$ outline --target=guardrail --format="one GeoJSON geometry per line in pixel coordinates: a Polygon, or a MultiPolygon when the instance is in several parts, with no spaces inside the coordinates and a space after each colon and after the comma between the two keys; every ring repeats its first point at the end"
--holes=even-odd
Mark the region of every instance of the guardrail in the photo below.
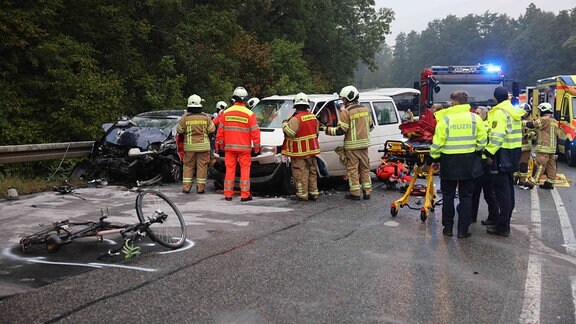
{"type": "Polygon", "coordinates": [[[6,146],[0,146],[0,164],[16,163],[23,162],[48,160],[63,159],[67,158],[84,157],[88,156],[92,148],[94,141],[84,141],[80,142],[51,143],[41,144],[18,145],[6,146]]]}

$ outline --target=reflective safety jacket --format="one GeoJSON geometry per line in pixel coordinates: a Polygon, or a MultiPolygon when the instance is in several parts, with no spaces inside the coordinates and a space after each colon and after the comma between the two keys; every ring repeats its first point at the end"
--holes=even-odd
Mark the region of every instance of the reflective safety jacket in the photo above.
{"type": "Polygon", "coordinates": [[[361,105],[355,103],[351,103],[340,113],[338,126],[334,127],[327,127],[325,131],[327,135],[335,136],[344,134],[344,149],[348,150],[363,149],[370,147],[370,139],[369,134],[374,125],[370,113],[369,109],[361,105]]]}
{"type": "Polygon", "coordinates": [[[517,171],[522,145],[522,126],[521,117],[525,114],[524,110],[514,107],[509,100],[505,100],[492,108],[488,113],[488,124],[490,128],[488,143],[486,147],[486,153],[488,157],[495,158],[495,162],[492,167],[500,172],[513,172],[517,171]]]}
{"type": "Polygon", "coordinates": [[[467,180],[476,178],[484,173],[482,165],[481,153],[485,146],[487,137],[485,124],[480,116],[470,111],[470,104],[463,104],[447,108],[442,110],[440,114],[435,115],[438,119],[435,130],[435,132],[430,149],[430,156],[434,159],[440,161],[440,175],[442,179],[451,180],[467,180]]]}
{"type": "Polygon", "coordinates": [[[183,145],[184,151],[193,152],[203,152],[210,151],[210,145],[209,134],[215,132],[215,127],[209,115],[199,112],[201,113],[185,113],[180,119],[177,128],[177,134],[183,134],[184,138],[184,143],[183,145]]]}
{"type": "Polygon", "coordinates": [[[436,126],[432,144],[430,148],[430,154],[433,159],[439,159],[442,154],[462,154],[480,152],[484,149],[487,139],[486,131],[483,120],[477,114],[470,112],[470,104],[461,104],[445,109],[446,110],[441,116],[436,126]]]}
{"type": "Polygon", "coordinates": [[[299,111],[287,121],[283,122],[282,126],[285,136],[285,140],[282,149],[282,154],[288,156],[296,158],[303,158],[317,155],[320,153],[320,149],[318,139],[319,123],[315,115],[305,109],[304,111],[299,111]]]}
{"type": "Polygon", "coordinates": [[[558,122],[554,119],[552,115],[546,114],[533,122],[529,122],[525,125],[530,128],[535,128],[537,133],[537,144],[535,148],[535,152],[539,153],[543,153],[554,154],[556,151],[557,140],[558,122]]]}
{"type": "Polygon", "coordinates": [[[257,121],[256,116],[252,111],[245,107],[244,103],[236,102],[234,105],[226,109],[219,117],[219,125],[216,138],[219,149],[223,149],[227,151],[251,151],[253,147],[255,152],[260,152],[260,130],[257,121]]]}

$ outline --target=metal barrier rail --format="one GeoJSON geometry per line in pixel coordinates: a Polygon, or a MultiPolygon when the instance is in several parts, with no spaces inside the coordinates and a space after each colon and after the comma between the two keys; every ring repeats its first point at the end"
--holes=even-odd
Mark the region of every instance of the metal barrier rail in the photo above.
{"type": "Polygon", "coordinates": [[[18,145],[6,146],[0,146],[0,164],[16,163],[23,162],[49,160],[80,157],[87,157],[91,151],[94,141],[84,141],[80,142],[51,143],[41,144],[18,145]]]}

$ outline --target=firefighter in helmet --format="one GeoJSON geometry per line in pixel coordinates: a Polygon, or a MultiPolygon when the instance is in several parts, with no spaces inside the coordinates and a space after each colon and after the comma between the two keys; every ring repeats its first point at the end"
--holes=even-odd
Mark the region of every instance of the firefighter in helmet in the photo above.
{"type": "Polygon", "coordinates": [[[303,93],[298,93],[294,99],[295,114],[281,124],[285,137],[285,139],[282,150],[283,155],[290,157],[291,161],[291,165],[292,175],[296,183],[296,199],[303,201],[310,200],[314,201],[318,200],[319,193],[317,185],[317,166],[316,155],[320,154],[320,149],[318,139],[319,123],[315,115],[309,111],[309,103],[308,96],[303,93]]]}
{"type": "Polygon", "coordinates": [[[526,126],[526,123],[532,121],[531,116],[532,110],[531,105],[527,103],[522,103],[519,108],[523,109],[526,112],[522,118],[522,146],[520,160],[518,170],[514,175],[514,182],[523,187],[528,177],[528,166],[531,154],[532,146],[532,139],[536,134],[534,130],[526,126]]]}
{"type": "Polygon", "coordinates": [[[531,189],[538,183],[541,176],[545,173],[547,177],[546,181],[538,187],[545,189],[553,189],[556,176],[556,160],[555,158],[558,123],[553,116],[553,110],[550,103],[545,102],[538,105],[540,116],[537,120],[526,122],[526,127],[536,130],[537,142],[535,149],[536,155],[536,171],[533,177],[529,177],[525,183],[525,187],[531,189]]]}
{"type": "Polygon", "coordinates": [[[340,96],[345,105],[345,109],[341,111],[337,127],[329,127],[321,126],[327,135],[333,136],[344,135],[344,147],[350,192],[344,198],[354,200],[360,200],[362,190],[364,199],[370,199],[372,189],[368,151],[370,144],[369,132],[373,129],[374,125],[368,109],[358,103],[359,93],[355,87],[350,85],[341,89],[340,96]]]}
{"type": "Polygon", "coordinates": [[[196,175],[196,189],[198,194],[203,194],[205,191],[205,187],[207,176],[208,165],[210,161],[211,151],[209,134],[215,132],[215,126],[210,116],[202,112],[202,98],[195,94],[189,97],[187,108],[188,112],[180,118],[177,128],[177,133],[183,135],[184,139],[184,151],[182,189],[184,193],[190,193],[194,175],[196,175]]]}
{"type": "Polygon", "coordinates": [[[248,107],[251,111],[260,101],[257,97],[252,97],[254,98],[250,98],[247,102],[248,107]]]}
{"type": "Polygon", "coordinates": [[[260,154],[260,131],[255,114],[247,108],[244,102],[248,96],[248,93],[244,87],[237,87],[233,93],[232,99],[234,104],[230,107],[226,109],[220,117],[220,125],[217,132],[217,143],[220,157],[224,157],[226,170],[224,184],[224,192],[225,200],[232,201],[237,162],[240,164],[240,188],[241,202],[253,200],[250,191],[250,179],[251,155],[255,156],[260,154]]]}

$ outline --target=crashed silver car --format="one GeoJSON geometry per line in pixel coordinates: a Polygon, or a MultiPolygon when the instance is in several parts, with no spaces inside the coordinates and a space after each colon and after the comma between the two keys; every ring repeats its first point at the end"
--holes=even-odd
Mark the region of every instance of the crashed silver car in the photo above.
{"type": "Polygon", "coordinates": [[[164,110],[141,113],[131,118],[122,117],[115,123],[107,123],[102,125],[105,135],[95,142],[88,160],[83,165],[82,177],[88,180],[103,179],[114,182],[135,184],[139,186],[154,184],[161,182],[173,182],[181,180],[182,172],[182,165],[178,153],[176,130],[179,119],[187,110],[164,110]]]}

